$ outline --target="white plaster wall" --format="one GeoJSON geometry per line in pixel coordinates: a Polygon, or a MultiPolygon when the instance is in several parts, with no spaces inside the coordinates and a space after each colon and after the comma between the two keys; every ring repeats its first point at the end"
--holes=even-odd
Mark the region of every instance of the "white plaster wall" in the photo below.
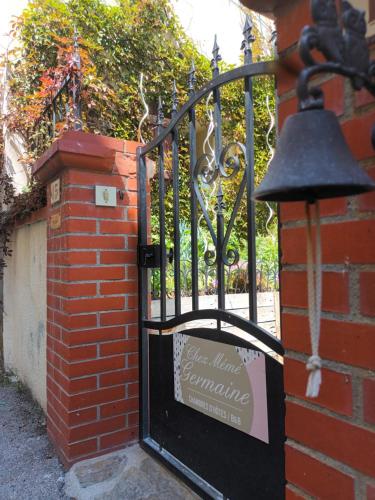
{"type": "Polygon", "coordinates": [[[4,359],[5,369],[14,372],[31,391],[34,397],[46,411],[46,254],[46,221],[41,221],[15,230],[12,236],[12,243],[13,255],[7,259],[7,266],[4,271],[4,359]]]}

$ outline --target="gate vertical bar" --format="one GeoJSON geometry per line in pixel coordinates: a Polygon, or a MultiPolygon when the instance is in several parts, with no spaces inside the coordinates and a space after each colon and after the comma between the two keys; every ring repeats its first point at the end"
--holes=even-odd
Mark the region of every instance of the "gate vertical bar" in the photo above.
{"type": "MultiPolygon", "coordinates": [[[[179,206],[179,169],[178,146],[178,129],[176,125],[172,132],[172,165],[173,187],[173,199],[174,221],[174,278],[175,300],[175,315],[181,315],[181,301],[180,278],[180,241],[179,206]]],[[[174,118],[177,112],[177,104],[178,104],[176,84],[174,80],[173,86],[172,99],[172,119],[174,118]]]]}
{"type": "Polygon", "coordinates": [[[56,134],[56,101],[53,97],[52,102],[52,138],[55,138],[56,134]]]}
{"type": "MultiPolygon", "coordinates": [[[[198,235],[197,216],[197,202],[194,190],[193,179],[194,169],[197,161],[196,142],[196,124],[195,107],[193,106],[189,111],[189,134],[190,156],[190,179],[191,211],[191,245],[192,267],[192,310],[199,310],[198,294],[199,290],[198,281],[198,243],[197,239],[198,235]]],[[[194,62],[192,62],[191,69],[189,73],[189,96],[191,97],[195,91],[195,83],[196,83],[194,62]]]]}
{"type": "MultiPolygon", "coordinates": [[[[218,302],[218,308],[225,310],[225,278],[224,265],[222,251],[224,236],[224,218],[223,210],[225,207],[223,200],[223,194],[220,177],[217,195],[217,246],[216,250],[217,264],[217,280],[218,302]]],[[[215,140],[215,166],[218,170],[222,146],[222,128],[221,105],[220,92],[219,88],[215,88],[213,92],[214,110],[215,140]]],[[[216,34],[212,53],[213,57],[211,61],[212,73],[212,77],[215,78],[219,75],[219,69],[218,64],[221,59],[216,34]]]]}
{"type": "MultiPolygon", "coordinates": [[[[143,325],[143,321],[147,315],[148,305],[148,270],[142,266],[138,266],[139,286],[139,314],[140,336],[140,353],[141,351],[140,364],[141,381],[140,428],[141,438],[143,439],[149,436],[149,355],[148,334],[147,330],[143,325]]],[[[148,225],[147,200],[147,173],[145,160],[141,153],[141,147],[137,147],[137,159],[138,181],[139,190],[138,195],[138,211],[139,245],[146,245],[148,242],[148,225]]]]}
{"type": "MultiPolygon", "coordinates": [[[[222,250],[224,238],[224,216],[225,204],[223,200],[223,194],[221,180],[218,180],[219,183],[217,195],[217,203],[216,207],[217,215],[217,261],[218,293],[218,309],[225,309],[225,279],[223,257],[223,250],[222,250]]],[[[218,329],[220,329],[220,322],[218,322],[218,329]]]]}
{"type": "Polygon", "coordinates": [[[74,72],[71,76],[72,90],[73,107],[74,121],[74,130],[82,130],[81,107],[81,100],[80,96],[81,88],[81,60],[79,52],[78,37],[78,33],[76,27],[74,29],[74,45],[73,54],[74,72]]]}
{"type": "MultiPolygon", "coordinates": [[[[248,268],[249,290],[249,319],[254,322],[257,322],[257,305],[256,282],[256,233],[255,204],[251,197],[254,189],[254,125],[253,94],[252,77],[245,77],[244,81],[245,89],[245,111],[246,133],[246,140],[245,144],[246,150],[246,171],[247,187],[246,191],[247,201],[248,246],[248,268]]],[[[244,38],[242,46],[244,50],[244,60],[245,64],[252,64],[252,53],[251,44],[256,40],[252,33],[252,24],[251,19],[247,15],[243,32],[244,38]]]]}
{"type": "MultiPolygon", "coordinates": [[[[159,184],[159,219],[160,241],[161,256],[160,261],[160,307],[161,319],[163,322],[166,318],[166,254],[165,231],[165,188],[164,155],[164,145],[162,141],[158,147],[158,162],[159,170],[158,168],[159,184]]],[[[163,122],[164,118],[161,99],[159,96],[157,123],[157,129],[159,134],[161,133],[163,126],[163,122]]]]}
{"type": "Polygon", "coordinates": [[[63,108],[63,99],[62,92],[60,91],[58,96],[57,109],[57,119],[58,121],[62,121],[64,115],[63,108]]]}

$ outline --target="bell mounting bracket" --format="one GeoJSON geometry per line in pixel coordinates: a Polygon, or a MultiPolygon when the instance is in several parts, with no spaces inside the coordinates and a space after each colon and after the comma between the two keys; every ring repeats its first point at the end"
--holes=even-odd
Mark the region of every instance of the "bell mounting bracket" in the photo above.
{"type": "MultiPolygon", "coordinates": [[[[366,88],[375,98],[375,61],[370,61],[370,55],[366,35],[366,25],[365,12],[354,8],[347,0],[343,0],[340,16],[338,15],[335,0],[312,0],[311,5],[312,17],[315,24],[304,28],[299,41],[299,50],[300,56],[306,67],[300,73],[297,86],[297,93],[299,101],[299,111],[324,108],[324,99],[323,92],[319,86],[309,86],[310,79],[318,74],[327,73],[339,74],[350,79],[353,89],[357,91],[366,88]],[[317,50],[325,57],[326,61],[320,64],[313,56],[313,50],[317,50]]],[[[375,138],[373,132],[373,145],[375,138]]]]}

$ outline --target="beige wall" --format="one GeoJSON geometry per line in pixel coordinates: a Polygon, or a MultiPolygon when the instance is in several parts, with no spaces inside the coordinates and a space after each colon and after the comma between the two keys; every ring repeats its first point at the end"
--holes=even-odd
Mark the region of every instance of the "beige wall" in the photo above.
{"type": "Polygon", "coordinates": [[[7,259],[7,266],[4,273],[4,358],[5,368],[15,373],[30,389],[34,397],[46,411],[46,221],[36,222],[36,223],[24,226],[14,231],[12,238],[13,255],[7,259]]]}

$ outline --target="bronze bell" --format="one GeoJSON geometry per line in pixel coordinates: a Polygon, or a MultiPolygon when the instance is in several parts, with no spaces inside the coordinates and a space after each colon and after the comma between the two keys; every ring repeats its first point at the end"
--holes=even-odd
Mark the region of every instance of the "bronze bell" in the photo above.
{"type": "Polygon", "coordinates": [[[375,182],[363,171],[354,158],[346,142],[335,114],[331,111],[320,109],[314,109],[300,112],[288,117],[281,132],[274,157],[270,164],[269,169],[262,182],[254,192],[254,198],[258,200],[283,202],[288,201],[312,201],[319,199],[353,195],[375,190],[375,182]]]}

